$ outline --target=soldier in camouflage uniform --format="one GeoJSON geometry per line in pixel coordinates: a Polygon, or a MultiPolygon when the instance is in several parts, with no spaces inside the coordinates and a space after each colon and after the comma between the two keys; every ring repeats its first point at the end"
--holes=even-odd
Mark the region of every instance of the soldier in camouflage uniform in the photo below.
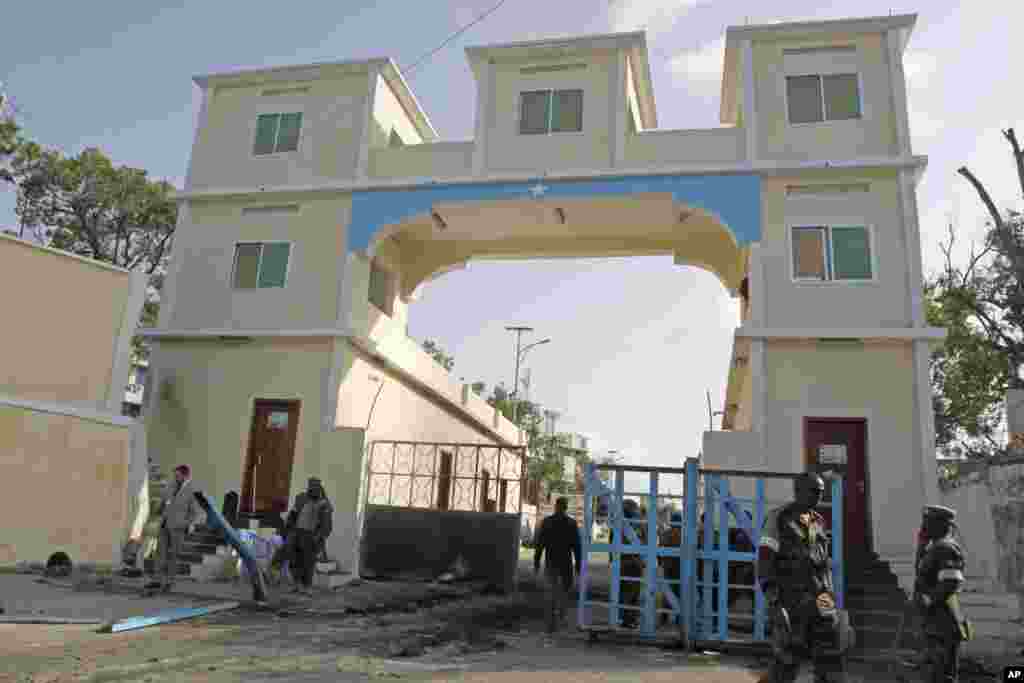
{"type": "Polygon", "coordinates": [[[959,595],[963,587],[965,562],[963,550],[953,537],[955,511],[941,506],[925,507],[925,532],[928,543],[918,563],[915,587],[915,600],[922,610],[926,643],[925,680],[929,683],[956,683],[958,679],[959,652],[961,643],[972,638],[973,628],[960,606],[959,595]]]}
{"type": "Polygon", "coordinates": [[[774,659],[768,680],[772,683],[791,683],[796,680],[802,660],[812,660],[816,682],[846,683],[845,654],[852,644],[853,634],[846,612],[836,607],[825,519],[815,510],[824,493],[824,482],[817,474],[805,473],[795,483],[795,501],[769,513],[761,536],[757,562],[757,576],[771,610],[774,659]]]}

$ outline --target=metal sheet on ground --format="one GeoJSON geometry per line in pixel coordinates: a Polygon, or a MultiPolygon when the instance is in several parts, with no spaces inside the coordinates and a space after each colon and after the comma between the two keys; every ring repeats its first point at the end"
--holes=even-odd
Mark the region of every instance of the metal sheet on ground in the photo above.
{"type": "Polygon", "coordinates": [[[99,629],[99,633],[116,633],[144,628],[150,626],[169,623],[235,609],[241,605],[237,602],[227,602],[203,607],[187,608],[179,608],[168,610],[149,616],[134,617],[106,624],[99,629]]]}

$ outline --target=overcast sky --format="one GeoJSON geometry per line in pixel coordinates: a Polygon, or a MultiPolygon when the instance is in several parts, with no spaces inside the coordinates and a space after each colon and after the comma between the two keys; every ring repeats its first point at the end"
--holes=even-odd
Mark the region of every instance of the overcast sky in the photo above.
{"type": "MultiPolygon", "coordinates": [[[[954,171],[965,163],[981,177],[1001,205],[1020,204],[1009,152],[999,130],[1013,124],[1024,129],[1024,97],[1018,72],[1024,57],[1019,31],[1024,22],[1024,2],[969,2],[918,2],[776,0],[767,11],[737,0],[686,1],[674,0],[507,0],[496,12],[441,50],[409,80],[443,140],[472,138],[475,88],[463,51],[465,46],[577,34],[647,29],[660,128],[716,127],[724,29],[730,25],[920,12],[906,55],[914,151],[931,159],[918,193],[926,270],[938,266],[938,245],[952,216],[966,236],[979,234],[983,213],[973,191],[954,171]]],[[[705,391],[710,389],[715,411],[721,408],[732,333],[738,322],[737,307],[714,277],[699,270],[673,266],[670,257],[592,261],[477,263],[429,284],[411,312],[411,334],[435,339],[455,357],[454,377],[511,384],[514,352],[507,324],[530,325],[553,342],[529,353],[533,398],[565,415],[558,426],[589,435],[596,449],[617,449],[635,464],[674,465],[697,453],[708,420],[705,391]]],[[[198,100],[190,76],[227,69],[385,56],[407,66],[498,0],[301,3],[271,5],[233,0],[111,3],[36,2],[19,4],[17,26],[7,26],[0,44],[0,79],[17,102],[23,124],[34,138],[73,154],[85,146],[101,146],[116,162],[141,167],[180,186],[186,170],[198,100]]],[[[11,192],[0,192],[0,225],[15,225],[11,192]]]]}

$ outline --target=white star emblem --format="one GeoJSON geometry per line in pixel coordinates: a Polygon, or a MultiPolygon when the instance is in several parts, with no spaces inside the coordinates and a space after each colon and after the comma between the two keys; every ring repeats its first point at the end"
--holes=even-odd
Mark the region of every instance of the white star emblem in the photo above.
{"type": "Polygon", "coordinates": [[[534,198],[538,198],[542,196],[550,188],[538,182],[538,184],[528,189],[534,198]]]}

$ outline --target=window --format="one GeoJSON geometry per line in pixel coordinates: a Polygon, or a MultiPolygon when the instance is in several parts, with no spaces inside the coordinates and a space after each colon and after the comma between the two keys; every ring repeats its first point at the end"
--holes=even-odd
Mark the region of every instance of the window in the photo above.
{"type": "Polygon", "coordinates": [[[375,261],[371,265],[368,296],[368,301],[385,314],[389,316],[393,315],[393,304],[395,293],[395,277],[375,261]]]}
{"type": "Polygon", "coordinates": [[[290,255],[290,243],[240,243],[236,245],[232,283],[233,289],[249,289],[279,287],[285,287],[290,255]]]}
{"type": "Polygon", "coordinates": [[[862,226],[803,226],[792,228],[792,247],[793,279],[799,281],[866,281],[874,278],[869,228],[862,226]]]}
{"type": "Polygon", "coordinates": [[[285,113],[283,114],[269,114],[259,115],[257,119],[256,132],[253,155],[263,155],[297,151],[302,121],[302,113],[285,113]]]}
{"type": "Polygon", "coordinates": [[[789,121],[794,124],[857,119],[862,117],[858,74],[847,74],[786,76],[786,81],[789,121]]]}
{"type": "Polygon", "coordinates": [[[583,104],[583,90],[546,90],[521,92],[520,134],[543,134],[561,132],[582,132],[583,104]]]}

